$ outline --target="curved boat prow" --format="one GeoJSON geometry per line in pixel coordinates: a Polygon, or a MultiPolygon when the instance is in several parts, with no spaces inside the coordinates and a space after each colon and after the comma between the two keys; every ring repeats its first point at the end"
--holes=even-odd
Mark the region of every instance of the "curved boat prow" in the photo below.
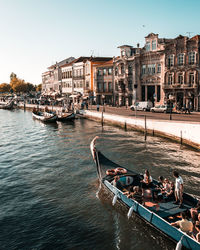
{"type": "Polygon", "coordinates": [[[95,145],[96,141],[99,137],[100,136],[96,136],[91,142],[90,144],[90,148],[93,159],[95,162],[95,153],[96,149],[95,145]]]}

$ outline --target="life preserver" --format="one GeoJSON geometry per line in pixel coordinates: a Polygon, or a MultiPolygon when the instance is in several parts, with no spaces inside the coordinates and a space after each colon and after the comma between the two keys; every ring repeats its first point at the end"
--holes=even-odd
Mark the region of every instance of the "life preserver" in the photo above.
{"type": "Polygon", "coordinates": [[[115,175],[116,173],[115,169],[108,169],[106,172],[107,175],[115,175]]]}
{"type": "Polygon", "coordinates": [[[124,168],[119,168],[121,167],[117,168],[116,167],[115,172],[118,174],[126,174],[127,172],[128,171],[124,168]]]}

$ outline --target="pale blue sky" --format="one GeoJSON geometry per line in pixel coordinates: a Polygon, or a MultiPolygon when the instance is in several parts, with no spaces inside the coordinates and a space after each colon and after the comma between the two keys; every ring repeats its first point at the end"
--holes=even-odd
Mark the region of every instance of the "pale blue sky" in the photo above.
{"type": "Polygon", "coordinates": [[[194,32],[190,35],[200,34],[200,17],[199,13],[200,5],[200,1],[196,0],[72,0],[0,0],[0,76],[0,83],[9,81],[10,72],[15,72],[18,76],[28,82],[35,84],[41,83],[41,74],[47,70],[47,67],[56,62],[71,56],[77,57],[94,55],[95,56],[115,56],[119,54],[119,50],[117,46],[127,44],[135,46],[139,42],[143,47],[144,43],[144,37],[151,32],[159,34],[159,37],[174,38],[180,34],[185,35],[189,35],[185,32],[194,32]]]}

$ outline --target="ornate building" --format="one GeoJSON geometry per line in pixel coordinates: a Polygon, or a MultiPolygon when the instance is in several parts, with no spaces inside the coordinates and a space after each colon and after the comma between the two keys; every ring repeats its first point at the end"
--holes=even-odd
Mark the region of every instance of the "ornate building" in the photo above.
{"type": "Polygon", "coordinates": [[[181,107],[185,106],[187,107],[189,106],[195,110],[199,110],[200,108],[199,86],[200,72],[199,49],[200,49],[200,38],[199,34],[189,39],[187,36],[181,36],[181,35],[176,38],[171,40],[165,47],[165,76],[163,88],[165,93],[166,100],[170,98],[177,106],[181,107]]]}

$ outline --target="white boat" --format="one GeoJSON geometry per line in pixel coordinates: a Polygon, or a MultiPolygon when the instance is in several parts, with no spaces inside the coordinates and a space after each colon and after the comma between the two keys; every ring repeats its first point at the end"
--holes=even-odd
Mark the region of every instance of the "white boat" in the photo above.
{"type": "Polygon", "coordinates": [[[33,111],[32,114],[33,118],[37,119],[44,122],[56,122],[57,118],[57,115],[53,113],[44,112],[38,111],[33,111]]]}

